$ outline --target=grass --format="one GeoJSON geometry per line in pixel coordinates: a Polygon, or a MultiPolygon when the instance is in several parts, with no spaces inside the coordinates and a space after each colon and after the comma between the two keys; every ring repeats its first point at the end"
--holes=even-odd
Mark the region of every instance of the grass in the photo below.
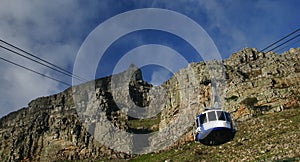
{"type": "Polygon", "coordinates": [[[159,128],[158,125],[160,122],[160,113],[155,116],[156,117],[145,119],[134,119],[136,118],[129,119],[127,123],[130,129],[134,131],[137,131],[138,134],[138,131],[143,132],[143,131],[150,132],[158,131],[159,128]],[[142,127],[142,131],[141,129],[142,127]]]}
{"type": "MultiPolygon", "coordinates": [[[[90,160],[93,161],[111,161],[150,162],[158,162],[167,161],[171,162],[194,161],[300,161],[300,154],[298,150],[300,150],[300,141],[299,137],[300,133],[299,129],[300,117],[300,109],[293,109],[285,110],[281,112],[263,115],[253,118],[238,124],[238,131],[233,141],[224,144],[219,146],[207,146],[194,142],[187,143],[158,153],[151,153],[142,155],[138,155],[134,158],[125,160],[123,159],[118,160],[114,159],[106,159],[90,160]],[[286,148],[285,144],[290,142],[293,143],[292,147],[286,148]],[[289,155],[288,153],[291,149],[293,153],[289,155]]],[[[138,127],[142,125],[146,125],[150,126],[159,120],[154,118],[149,121],[152,124],[148,124],[146,120],[139,122],[135,120],[131,121],[132,126],[138,127]]],[[[89,160],[80,160],[83,161],[91,161],[89,160]]]]}
{"type": "Polygon", "coordinates": [[[132,162],[148,161],[151,162],[159,162],[167,160],[176,161],[188,161],[192,159],[194,159],[194,150],[199,144],[200,143],[196,143],[192,142],[194,143],[189,143],[172,149],[158,153],[152,153],[138,156],[138,157],[131,160],[129,161],[132,162]]]}
{"type": "Polygon", "coordinates": [[[198,161],[202,160],[211,161],[228,161],[235,160],[239,161],[243,159],[247,161],[263,161],[267,160],[290,161],[294,161],[299,160],[300,156],[299,152],[296,151],[300,149],[299,141],[297,138],[299,134],[300,112],[300,108],[285,110],[282,112],[259,116],[242,123],[239,122],[238,131],[233,141],[227,143],[219,146],[205,146],[201,144],[193,142],[182,145],[169,150],[158,153],[152,153],[138,156],[129,161],[136,162],[143,161],[154,162],[169,160],[167,161],[198,161]],[[285,143],[293,142],[292,148],[286,148],[285,143]],[[291,149],[293,153],[290,156],[288,153],[291,149]]]}

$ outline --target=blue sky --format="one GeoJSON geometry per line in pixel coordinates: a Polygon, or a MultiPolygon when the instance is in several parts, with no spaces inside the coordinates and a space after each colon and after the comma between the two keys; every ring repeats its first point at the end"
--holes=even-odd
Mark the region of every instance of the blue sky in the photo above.
{"type": "MultiPolygon", "coordinates": [[[[121,13],[135,9],[144,8],[161,8],[175,11],[187,16],[199,24],[211,37],[224,59],[229,57],[231,53],[235,52],[245,47],[254,47],[260,49],[290,32],[300,27],[300,19],[299,14],[300,0],[213,0],[208,1],[180,0],[175,1],[163,0],[128,0],[124,1],[104,0],[95,1],[71,0],[60,0],[46,1],[34,0],[28,1],[12,0],[1,2],[0,11],[0,37],[5,40],[71,71],[73,67],[78,51],[85,39],[98,25],[112,17],[121,13]]],[[[67,87],[58,83],[36,75],[0,61],[0,71],[2,75],[0,79],[0,116],[26,106],[32,99],[60,92],[67,87]]],[[[131,33],[122,37],[111,45],[105,53],[99,64],[95,78],[111,74],[116,63],[130,50],[146,44],[159,44],[170,47],[179,53],[189,62],[201,61],[201,59],[189,43],[176,35],[156,30],[145,30],[131,33]]],[[[11,60],[67,82],[71,83],[71,79],[56,73],[44,67],[10,54],[0,48],[0,56],[11,60]]],[[[159,84],[171,75],[169,71],[163,67],[155,65],[142,67],[145,79],[155,84],[159,84]]],[[[135,19],[128,19],[129,22],[135,19]]]]}

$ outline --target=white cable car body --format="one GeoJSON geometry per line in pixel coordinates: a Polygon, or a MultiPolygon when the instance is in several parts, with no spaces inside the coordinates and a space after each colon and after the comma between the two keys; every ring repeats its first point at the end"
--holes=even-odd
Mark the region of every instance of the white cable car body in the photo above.
{"type": "MultiPolygon", "coordinates": [[[[221,85],[223,84],[219,82],[225,81],[221,79],[217,80],[212,74],[211,86],[212,90],[212,106],[210,107],[205,108],[204,112],[196,116],[195,125],[196,130],[195,131],[195,141],[197,141],[205,145],[220,145],[230,141],[234,138],[236,131],[236,129],[229,113],[221,109],[221,102],[220,102],[218,93],[217,89],[217,85],[221,85]]],[[[222,76],[221,73],[218,77],[222,76]]]]}
{"type": "Polygon", "coordinates": [[[195,122],[196,131],[195,132],[195,141],[198,141],[203,144],[208,145],[219,145],[230,141],[234,138],[236,131],[236,130],[232,121],[229,113],[220,109],[221,108],[206,108],[204,112],[198,115],[197,116],[195,122]]]}

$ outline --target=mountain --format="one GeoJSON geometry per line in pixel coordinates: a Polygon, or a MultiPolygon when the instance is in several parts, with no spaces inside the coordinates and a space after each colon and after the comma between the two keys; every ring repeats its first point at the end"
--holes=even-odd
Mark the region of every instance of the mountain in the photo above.
{"type": "Polygon", "coordinates": [[[272,52],[266,53],[259,52],[252,48],[246,48],[233,54],[227,60],[194,63],[174,74],[174,76],[160,86],[154,86],[143,81],[141,70],[132,65],[124,72],[69,88],[62,92],[51,96],[38,98],[30,102],[27,107],[7,115],[0,119],[0,158],[4,161],[43,161],[88,160],[109,160],[124,159],[156,161],[232,160],[266,160],[299,159],[300,155],[299,107],[300,101],[300,48],[290,50],[279,55],[272,52]],[[193,142],[193,124],[195,116],[213,103],[212,82],[210,75],[214,75],[218,86],[219,97],[223,109],[231,113],[236,121],[238,131],[234,140],[223,145],[210,147],[193,142]]]}

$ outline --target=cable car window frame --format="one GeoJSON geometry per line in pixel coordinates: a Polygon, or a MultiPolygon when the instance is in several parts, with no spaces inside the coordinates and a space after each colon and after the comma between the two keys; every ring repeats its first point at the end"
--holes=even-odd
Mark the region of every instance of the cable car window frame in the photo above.
{"type": "Polygon", "coordinates": [[[210,122],[211,121],[217,121],[216,111],[209,111],[211,112],[207,112],[208,121],[210,122]],[[212,115],[213,114],[215,115],[212,115]],[[211,116],[210,117],[210,115],[211,115],[211,116]],[[212,117],[212,118],[211,119],[211,117],[212,117]]]}
{"type": "Polygon", "coordinates": [[[202,114],[201,114],[199,118],[199,121],[200,125],[208,122],[208,120],[206,114],[206,113],[202,114]],[[203,117],[204,117],[204,118],[203,119],[203,117]]]}
{"type": "Polygon", "coordinates": [[[218,121],[226,121],[226,117],[224,113],[224,111],[216,111],[216,113],[218,121]]]}
{"type": "Polygon", "coordinates": [[[200,125],[199,117],[197,117],[195,122],[197,123],[195,125],[197,129],[200,125]]]}
{"type": "Polygon", "coordinates": [[[229,113],[227,112],[225,112],[226,121],[231,122],[231,117],[229,113]]]}

